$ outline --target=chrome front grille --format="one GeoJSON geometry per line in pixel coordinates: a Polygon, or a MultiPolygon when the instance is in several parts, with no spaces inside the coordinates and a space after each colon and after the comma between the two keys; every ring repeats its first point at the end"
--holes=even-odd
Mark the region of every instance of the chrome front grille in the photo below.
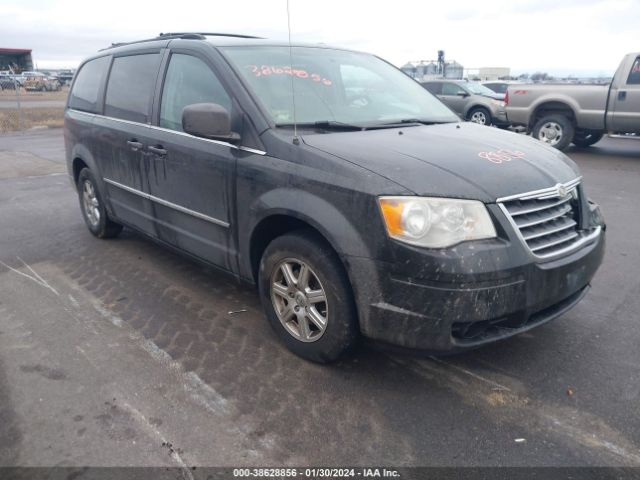
{"type": "Polygon", "coordinates": [[[498,199],[498,203],[513,225],[521,239],[533,255],[542,258],[547,258],[571,251],[583,242],[580,228],[579,186],[580,178],[565,184],[559,184],[554,187],[524,194],[498,199]]]}

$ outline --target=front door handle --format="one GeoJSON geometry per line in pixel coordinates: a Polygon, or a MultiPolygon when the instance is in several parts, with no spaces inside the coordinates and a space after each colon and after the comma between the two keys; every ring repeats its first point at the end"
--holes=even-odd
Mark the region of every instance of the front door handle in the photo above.
{"type": "Polygon", "coordinates": [[[618,100],[623,101],[626,99],[626,91],[619,91],[618,94],[618,100]]]}
{"type": "Polygon", "coordinates": [[[133,151],[137,151],[142,148],[143,148],[143,144],[135,139],[134,139],[127,141],[127,143],[131,148],[133,151]]]}
{"type": "Polygon", "coordinates": [[[156,154],[160,156],[166,156],[167,154],[167,150],[165,149],[160,145],[156,146],[149,146],[147,147],[149,151],[156,154]]]}

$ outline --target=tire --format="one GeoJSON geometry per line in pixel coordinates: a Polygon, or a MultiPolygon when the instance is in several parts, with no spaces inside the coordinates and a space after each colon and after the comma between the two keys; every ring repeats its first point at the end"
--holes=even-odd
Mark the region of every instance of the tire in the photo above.
{"type": "Polygon", "coordinates": [[[351,350],[357,342],[359,335],[356,309],[350,284],[343,266],[337,255],[329,245],[311,231],[299,230],[277,238],[268,245],[261,259],[258,278],[260,298],[267,317],[276,334],[292,352],[305,359],[319,363],[327,363],[337,360],[351,350]],[[308,281],[300,287],[302,264],[306,268],[308,281]],[[313,292],[316,296],[307,296],[305,292],[313,292]],[[289,278],[284,274],[289,266],[289,278]],[[324,324],[317,319],[324,319],[324,324]]]}
{"type": "Polygon", "coordinates": [[[77,188],[82,215],[89,230],[93,235],[99,238],[111,238],[115,237],[122,231],[123,227],[110,219],[106,211],[103,200],[92,172],[87,167],[81,170],[78,179],[77,188]]]}
{"type": "Polygon", "coordinates": [[[491,114],[487,108],[481,107],[473,107],[468,114],[468,119],[470,122],[475,123],[482,125],[488,126],[492,125],[492,118],[491,114]]]}
{"type": "Polygon", "coordinates": [[[577,131],[574,136],[572,143],[578,147],[585,148],[590,146],[596,143],[601,140],[604,134],[600,132],[584,131],[577,131]]]}
{"type": "Polygon", "coordinates": [[[559,150],[565,150],[574,139],[575,129],[571,120],[562,114],[552,114],[541,117],[534,125],[532,133],[533,137],[559,150]]]}

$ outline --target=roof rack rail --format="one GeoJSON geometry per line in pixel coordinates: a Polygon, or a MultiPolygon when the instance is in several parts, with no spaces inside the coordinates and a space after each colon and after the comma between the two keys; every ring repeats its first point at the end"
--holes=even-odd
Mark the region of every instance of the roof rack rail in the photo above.
{"type": "Polygon", "coordinates": [[[242,34],[224,33],[199,32],[175,32],[171,33],[160,33],[158,38],[174,37],[199,36],[203,37],[210,36],[232,37],[235,38],[256,39],[260,39],[264,37],[260,37],[242,34]]]}
{"type": "Polygon", "coordinates": [[[113,43],[109,46],[102,49],[100,51],[108,50],[109,49],[127,45],[149,42],[157,40],[180,39],[184,39],[205,40],[207,36],[228,37],[250,39],[261,39],[264,37],[260,37],[240,34],[220,33],[211,33],[189,32],[175,32],[171,33],[160,33],[157,37],[146,39],[129,42],[119,42],[113,43]]]}

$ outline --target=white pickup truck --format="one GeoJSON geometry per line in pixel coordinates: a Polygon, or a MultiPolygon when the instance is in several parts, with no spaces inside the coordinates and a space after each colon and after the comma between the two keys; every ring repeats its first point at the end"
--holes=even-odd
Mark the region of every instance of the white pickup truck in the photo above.
{"type": "Polygon", "coordinates": [[[605,133],[612,134],[640,134],[640,53],[629,53],[623,59],[614,76],[610,85],[537,84],[510,86],[505,97],[507,117],[512,125],[523,126],[536,138],[562,150],[572,143],[580,147],[587,147],[599,141],[605,133]]]}

